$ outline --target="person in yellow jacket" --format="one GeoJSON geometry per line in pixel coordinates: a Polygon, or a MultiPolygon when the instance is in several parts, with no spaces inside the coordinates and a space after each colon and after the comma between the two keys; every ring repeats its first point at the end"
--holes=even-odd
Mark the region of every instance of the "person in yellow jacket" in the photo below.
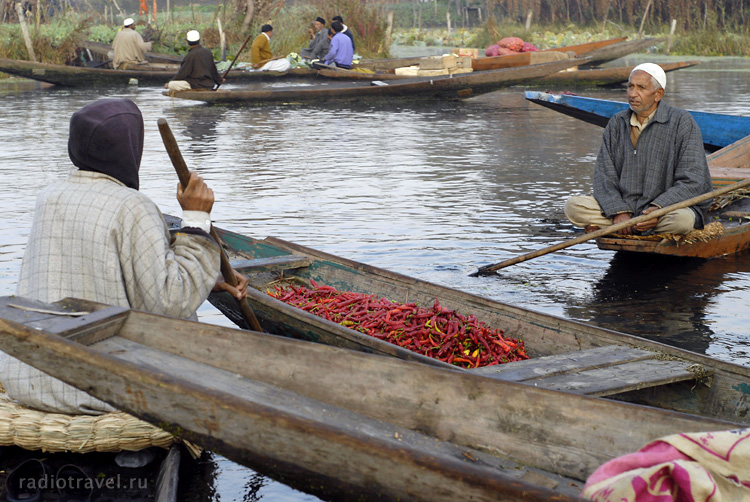
{"type": "Polygon", "coordinates": [[[254,69],[265,71],[273,71],[284,72],[290,70],[291,63],[283,57],[274,57],[270,45],[270,40],[273,34],[273,27],[269,24],[264,24],[261,28],[261,33],[254,41],[251,47],[251,63],[254,69]]]}

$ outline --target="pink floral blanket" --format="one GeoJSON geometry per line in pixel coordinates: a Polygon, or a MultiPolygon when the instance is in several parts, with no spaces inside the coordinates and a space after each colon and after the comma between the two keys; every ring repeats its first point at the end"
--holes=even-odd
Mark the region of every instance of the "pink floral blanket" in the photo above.
{"type": "Polygon", "coordinates": [[[709,502],[750,501],[750,429],[725,431],[678,434],[662,438],[646,445],[637,452],[618,457],[602,465],[589,477],[582,493],[582,497],[599,502],[709,502]]]}

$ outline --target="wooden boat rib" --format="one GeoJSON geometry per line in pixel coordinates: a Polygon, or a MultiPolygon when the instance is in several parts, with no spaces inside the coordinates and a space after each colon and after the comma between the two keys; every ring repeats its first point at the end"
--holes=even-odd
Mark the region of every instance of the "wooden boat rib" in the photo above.
{"type": "Polygon", "coordinates": [[[321,102],[330,100],[367,102],[383,99],[406,98],[410,99],[423,98],[461,99],[485,93],[568,68],[577,64],[578,60],[566,60],[556,62],[523,67],[462,74],[394,81],[382,85],[360,82],[332,82],[325,85],[288,87],[278,87],[255,90],[236,89],[228,90],[222,88],[215,92],[188,91],[164,94],[183,99],[202,101],[214,104],[262,105],[271,103],[294,104],[312,101],[321,102]]]}
{"type": "MultiPolygon", "coordinates": [[[[604,128],[611,117],[615,114],[628,108],[628,104],[624,102],[592,98],[567,94],[555,94],[533,91],[526,91],[525,95],[526,99],[540,105],[558,112],[604,128]]],[[[701,130],[705,148],[709,151],[715,151],[742,139],[750,133],[750,117],[695,111],[689,110],[701,130]]]]}
{"type": "MultiPolygon", "coordinates": [[[[99,87],[123,85],[134,83],[141,85],[162,85],[172,79],[176,75],[176,70],[160,68],[156,69],[136,69],[120,70],[63,65],[6,59],[0,59],[0,71],[9,74],[62,86],[75,87],[99,87]]],[[[280,77],[313,77],[317,75],[314,70],[298,69],[292,69],[285,73],[260,71],[252,72],[236,70],[229,73],[227,79],[230,83],[234,82],[276,80],[280,77]]]]}
{"type": "MultiPolygon", "coordinates": [[[[667,236],[650,238],[637,236],[608,236],[597,239],[597,244],[600,249],[700,258],[714,258],[738,253],[750,249],[750,200],[741,198],[726,206],[708,213],[707,223],[715,224],[719,222],[723,227],[721,233],[712,234],[705,231],[696,231],[686,236],[684,240],[676,240],[667,236]]],[[[750,179],[750,135],[708,156],[708,163],[715,189],[746,179],[750,179]]]]}
{"type": "MultiPolygon", "coordinates": [[[[559,72],[548,75],[528,82],[529,85],[542,85],[546,86],[555,85],[570,87],[583,86],[609,86],[622,84],[627,82],[632,71],[635,66],[624,66],[622,67],[587,69],[579,69],[559,72]]],[[[701,62],[699,60],[681,62],[665,63],[660,65],[666,73],[697,65],[701,62]]]]}
{"type": "Polygon", "coordinates": [[[563,47],[546,49],[534,53],[530,52],[497,56],[476,58],[472,60],[472,68],[476,71],[496,69],[528,65],[532,63],[533,54],[556,52],[571,53],[576,57],[590,54],[593,51],[614,44],[624,42],[628,37],[617,38],[563,47]]]}
{"type": "Polygon", "coordinates": [[[0,349],[137,416],[184,435],[239,462],[301,490],[332,500],[497,501],[577,500],[582,480],[604,461],[632,451],[654,439],[677,432],[727,430],[740,424],[618,402],[564,393],[483,377],[472,373],[439,368],[290,339],[154,315],[70,299],[50,305],[16,297],[0,297],[0,349]],[[56,309],[92,312],[79,318],[61,317],[48,312],[56,309]],[[9,303],[40,308],[38,313],[14,310],[9,303]]]}

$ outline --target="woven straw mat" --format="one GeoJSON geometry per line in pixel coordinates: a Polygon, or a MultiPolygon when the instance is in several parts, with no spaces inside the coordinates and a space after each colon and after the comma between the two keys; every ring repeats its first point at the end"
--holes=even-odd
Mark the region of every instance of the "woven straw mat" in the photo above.
{"type": "Polygon", "coordinates": [[[49,453],[69,451],[82,453],[93,452],[116,452],[124,450],[136,451],[153,446],[167,448],[177,441],[172,435],[161,429],[123,412],[115,412],[98,415],[71,415],[44,412],[30,409],[12,401],[6,394],[2,393],[0,397],[0,446],[9,446],[14,445],[29,450],[42,450],[49,453]]]}

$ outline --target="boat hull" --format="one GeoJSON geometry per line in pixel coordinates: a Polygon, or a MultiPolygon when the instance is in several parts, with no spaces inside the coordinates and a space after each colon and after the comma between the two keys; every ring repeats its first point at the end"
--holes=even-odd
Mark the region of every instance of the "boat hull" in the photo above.
{"type": "MultiPolygon", "coordinates": [[[[628,104],[624,102],[561,94],[559,95],[533,91],[526,91],[526,99],[540,105],[564,114],[604,128],[611,117],[617,113],[628,108],[628,104]]],[[[750,133],[750,117],[695,111],[689,111],[701,130],[705,148],[709,151],[715,151],[742,139],[750,133]]]]}
{"type": "Polygon", "coordinates": [[[201,101],[213,104],[257,105],[274,104],[297,104],[311,102],[340,101],[356,101],[362,103],[399,98],[414,99],[462,99],[521,83],[531,78],[535,78],[568,68],[577,64],[577,60],[566,60],[557,62],[484,72],[474,72],[464,74],[391,81],[385,85],[374,85],[370,83],[356,82],[343,83],[335,82],[325,85],[291,87],[253,90],[221,90],[214,92],[187,91],[175,93],[164,93],[177,98],[201,101]]]}

